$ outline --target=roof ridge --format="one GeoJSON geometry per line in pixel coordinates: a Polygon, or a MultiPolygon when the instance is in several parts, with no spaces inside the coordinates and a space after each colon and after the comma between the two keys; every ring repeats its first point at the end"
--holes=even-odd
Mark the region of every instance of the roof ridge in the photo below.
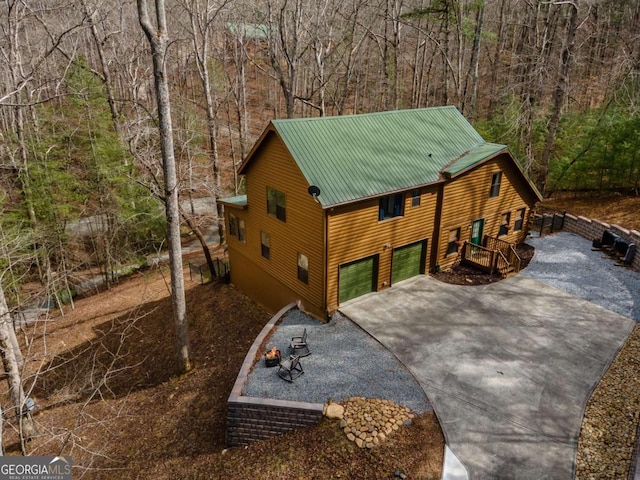
{"type": "MultiPolygon", "coordinates": [[[[268,137],[266,132],[273,131],[278,140],[282,142],[308,184],[318,186],[322,192],[318,199],[323,208],[400,191],[439,181],[444,173],[441,169],[447,164],[449,170],[457,171],[484,158],[502,147],[489,145],[455,106],[438,106],[416,109],[395,110],[338,116],[272,120],[259,141],[268,137]]],[[[242,166],[245,172],[253,152],[242,166]]]]}
{"type": "Polygon", "coordinates": [[[456,106],[450,105],[439,106],[416,108],[412,108],[391,110],[387,110],[375,112],[355,113],[339,115],[335,115],[315,117],[304,117],[288,118],[272,119],[271,122],[275,124],[280,123],[304,122],[311,121],[327,121],[339,119],[344,119],[356,117],[361,118],[371,116],[378,116],[400,114],[408,112],[432,111],[439,110],[448,110],[452,109],[457,110],[456,106]]]}

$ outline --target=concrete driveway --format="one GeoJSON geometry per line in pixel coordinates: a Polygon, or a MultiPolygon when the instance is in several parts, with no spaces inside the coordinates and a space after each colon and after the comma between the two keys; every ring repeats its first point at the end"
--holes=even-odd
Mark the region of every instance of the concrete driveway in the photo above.
{"type": "Polygon", "coordinates": [[[572,479],[575,466],[575,454],[584,408],[592,390],[635,325],[633,321],[532,279],[520,275],[491,285],[481,286],[458,286],[445,284],[427,276],[415,277],[387,290],[358,298],[341,307],[341,311],[391,350],[413,373],[432,402],[450,448],[467,469],[470,479],[572,479]]]}

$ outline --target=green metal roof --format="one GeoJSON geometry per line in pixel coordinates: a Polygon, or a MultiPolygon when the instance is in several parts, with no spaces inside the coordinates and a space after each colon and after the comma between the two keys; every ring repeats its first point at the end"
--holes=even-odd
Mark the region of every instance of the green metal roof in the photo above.
{"type": "Polygon", "coordinates": [[[223,198],[218,199],[219,202],[232,207],[243,208],[247,207],[247,195],[240,195],[236,196],[223,198]]]}
{"type": "Polygon", "coordinates": [[[455,176],[472,167],[478,163],[488,158],[493,156],[502,151],[508,148],[504,145],[489,143],[484,143],[466,152],[459,158],[455,160],[447,167],[443,169],[443,173],[448,176],[455,176]]]}
{"type": "Polygon", "coordinates": [[[441,179],[441,172],[453,175],[507,147],[487,143],[454,106],[449,106],[354,115],[329,117],[273,120],[272,125],[282,139],[310,185],[317,185],[322,190],[318,198],[323,208],[404,190],[432,183],[441,179]]]}
{"type": "Polygon", "coordinates": [[[269,26],[262,24],[238,23],[227,22],[227,27],[233,35],[239,35],[245,38],[254,39],[264,39],[268,37],[269,26]]]}

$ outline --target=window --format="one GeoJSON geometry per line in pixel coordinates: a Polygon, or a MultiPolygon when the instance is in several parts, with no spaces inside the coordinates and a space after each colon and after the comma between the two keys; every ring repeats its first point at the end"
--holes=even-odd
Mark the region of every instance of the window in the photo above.
{"type": "Polygon", "coordinates": [[[261,232],[261,253],[264,258],[269,259],[270,257],[270,235],[264,232],[261,232]]]}
{"type": "Polygon", "coordinates": [[[514,225],[514,231],[519,231],[523,229],[523,223],[525,215],[525,208],[524,208],[517,210],[514,225]]]}
{"type": "Polygon", "coordinates": [[[380,221],[404,215],[404,194],[401,193],[381,198],[379,202],[379,219],[380,221]]]}
{"type": "Polygon", "coordinates": [[[510,227],[509,225],[510,219],[510,212],[507,212],[502,214],[501,218],[501,222],[499,231],[498,236],[507,235],[510,227]]]}
{"type": "Polygon", "coordinates": [[[267,209],[269,214],[286,223],[286,214],[285,195],[284,193],[270,187],[267,187],[267,209]]]}
{"type": "Polygon", "coordinates": [[[238,237],[237,218],[236,216],[230,213],[229,216],[229,235],[231,236],[238,237]]]}
{"type": "Polygon", "coordinates": [[[450,230],[449,235],[447,249],[447,255],[453,254],[458,252],[459,244],[458,244],[460,237],[460,228],[455,228],[457,229],[450,230]]]}
{"type": "Polygon", "coordinates": [[[298,253],[297,272],[298,279],[304,283],[308,285],[308,259],[305,255],[298,253]]]}
{"type": "Polygon", "coordinates": [[[489,197],[492,198],[497,197],[499,196],[501,181],[502,172],[497,172],[492,175],[491,187],[489,197]]]}
{"type": "Polygon", "coordinates": [[[244,243],[246,243],[245,225],[245,221],[243,219],[239,219],[238,224],[238,240],[244,243]]]}
{"type": "Polygon", "coordinates": [[[421,190],[419,189],[416,189],[412,190],[412,204],[411,202],[412,207],[415,207],[420,206],[421,198],[421,190]]]}

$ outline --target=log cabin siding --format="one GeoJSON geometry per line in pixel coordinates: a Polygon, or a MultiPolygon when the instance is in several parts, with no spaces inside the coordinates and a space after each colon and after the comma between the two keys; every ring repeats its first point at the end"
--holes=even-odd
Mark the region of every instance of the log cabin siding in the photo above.
{"type": "Polygon", "coordinates": [[[525,239],[528,216],[537,199],[512,159],[504,153],[453,179],[444,186],[440,234],[436,264],[442,269],[450,268],[457,258],[457,254],[447,254],[449,232],[457,227],[461,229],[461,241],[469,241],[471,236],[471,227],[473,220],[485,219],[483,235],[498,236],[503,213],[509,212],[511,216],[509,233],[499,238],[517,244],[525,239]],[[493,198],[489,196],[493,173],[502,172],[501,184],[499,195],[493,198]],[[513,227],[517,211],[526,208],[522,231],[514,231],[513,227]]]}
{"type": "Polygon", "coordinates": [[[404,205],[404,215],[386,220],[378,221],[379,198],[371,199],[345,206],[330,209],[327,215],[327,236],[329,240],[327,259],[327,309],[330,314],[338,308],[339,274],[340,265],[379,254],[377,290],[391,286],[391,264],[393,249],[422,240],[427,239],[428,243],[426,250],[426,265],[429,265],[429,254],[433,234],[437,194],[436,186],[421,188],[420,205],[413,208],[411,190],[405,192],[404,205]]]}
{"type": "Polygon", "coordinates": [[[246,242],[228,236],[232,280],[241,290],[273,311],[292,301],[301,300],[308,311],[322,318],[336,310],[341,298],[352,298],[370,289],[379,290],[424,269],[447,268],[456,260],[458,254],[446,255],[450,229],[460,229],[460,240],[469,240],[473,220],[482,218],[485,222],[483,234],[497,236],[503,213],[510,213],[508,233],[499,238],[515,243],[524,239],[531,210],[541,198],[504,145],[486,143],[459,113],[449,109],[421,109],[413,111],[320,119],[274,120],[264,131],[238,170],[246,179],[246,197],[227,199],[228,211],[245,222],[246,242]],[[404,192],[404,215],[393,217],[399,210],[398,202],[391,198],[385,205],[384,220],[379,220],[381,194],[390,191],[404,192]],[[309,263],[308,284],[298,279],[298,253],[306,255],[309,263]],[[277,205],[270,214],[267,208],[267,187],[284,194],[284,213],[281,193],[274,193],[277,205]],[[490,197],[492,174],[502,172],[499,196],[490,197]],[[354,263],[372,256],[374,260],[374,285],[368,284],[370,263],[354,263]],[[419,206],[413,207],[411,187],[422,184],[419,206]],[[513,229],[519,209],[525,209],[521,231],[513,229]],[[262,232],[269,238],[268,258],[264,258],[261,243],[262,232]],[[323,190],[315,200],[307,193],[310,183],[323,190]],[[418,258],[419,248],[401,248],[426,241],[423,258],[418,258]],[[398,150],[398,128],[410,135],[398,150]],[[348,270],[342,271],[347,281],[340,285],[340,268],[348,264],[348,270]],[[433,152],[430,145],[439,146],[440,150],[433,152]]]}
{"type": "Polygon", "coordinates": [[[262,299],[261,303],[270,311],[276,311],[289,302],[301,300],[305,308],[318,315],[324,311],[324,211],[307,192],[308,183],[276,134],[271,132],[266,137],[256,153],[260,158],[249,165],[246,174],[247,209],[236,215],[240,218],[244,218],[246,223],[246,244],[241,244],[233,237],[229,242],[232,281],[236,284],[236,279],[255,275],[260,277],[261,281],[246,281],[238,287],[251,297],[262,299]],[[267,213],[267,187],[271,187],[285,194],[286,221],[282,221],[267,213]],[[298,253],[305,255],[309,260],[308,285],[298,279],[298,253]],[[261,231],[270,235],[270,259],[263,258],[261,248],[261,231]],[[268,275],[274,281],[267,281],[268,277],[251,271],[252,264],[268,275]],[[282,295],[282,284],[289,292],[282,295]],[[234,262],[239,254],[244,258],[234,262]]]}

